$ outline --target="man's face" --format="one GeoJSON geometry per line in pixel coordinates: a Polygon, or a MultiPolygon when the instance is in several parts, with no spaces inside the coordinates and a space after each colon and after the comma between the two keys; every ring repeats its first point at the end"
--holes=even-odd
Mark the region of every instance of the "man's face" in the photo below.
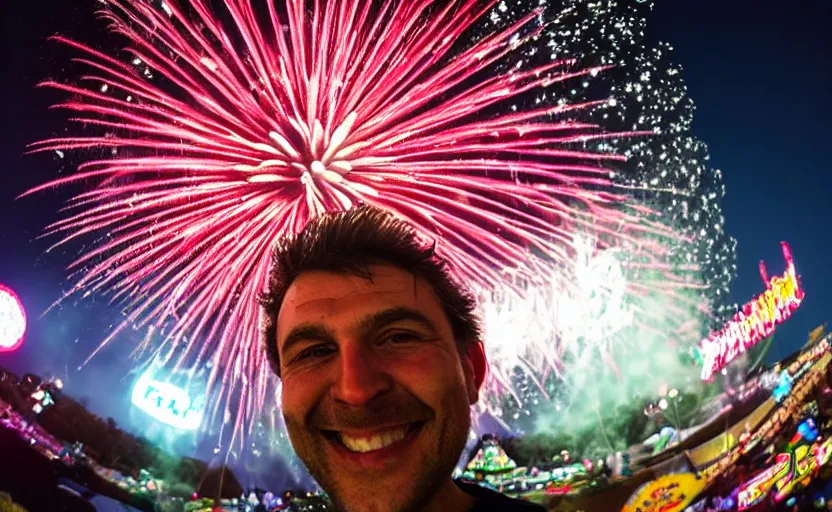
{"type": "Polygon", "coordinates": [[[478,392],[470,359],[459,354],[448,319],[429,284],[396,267],[381,264],[371,266],[372,280],[348,274],[315,271],[301,274],[288,290],[277,318],[277,333],[282,379],[282,408],[292,445],[311,473],[339,507],[346,510],[387,511],[419,510],[447,481],[464,447],[470,424],[470,404],[476,401],[478,392]]]}

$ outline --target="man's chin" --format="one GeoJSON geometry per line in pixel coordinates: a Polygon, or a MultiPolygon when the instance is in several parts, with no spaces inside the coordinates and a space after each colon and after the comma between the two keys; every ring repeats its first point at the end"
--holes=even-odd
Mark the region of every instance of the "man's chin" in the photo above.
{"type": "Polygon", "coordinates": [[[425,461],[425,453],[419,448],[426,434],[423,423],[414,428],[401,442],[384,449],[362,453],[349,450],[340,442],[327,435],[325,455],[321,460],[324,475],[313,475],[330,497],[337,510],[368,512],[386,512],[411,509],[412,505],[430,498],[422,495],[424,491],[432,491],[430,482],[436,475],[424,473],[426,468],[414,461],[425,461]]]}
{"type": "Polygon", "coordinates": [[[409,493],[413,492],[406,484],[391,488],[383,484],[370,484],[359,487],[349,487],[345,489],[343,485],[338,487],[339,491],[329,496],[338,511],[351,512],[386,512],[406,510],[410,509],[416,498],[409,493]]]}

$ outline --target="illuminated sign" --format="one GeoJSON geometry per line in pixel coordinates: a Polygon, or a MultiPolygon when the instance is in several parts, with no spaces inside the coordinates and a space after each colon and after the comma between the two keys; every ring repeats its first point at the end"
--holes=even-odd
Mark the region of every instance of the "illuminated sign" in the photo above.
{"type": "MultiPolygon", "coordinates": [[[[767,290],[746,305],[719,331],[713,333],[701,342],[700,349],[703,359],[702,379],[709,382],[715,373],[721,370],[749,348],[773,333],[775,326],[786,320],[801,303],[804,295],[797,276],[789,247],[784,241],[781,244],[787,267],[784,275],[773,277],[767,284],[767,290]]],[[[765,267],[760,263],[761,274],[766,277],[765,267]]]]}
{"type": "Polygon", "coordinates": [[[631,497],[621,512],[680,512],[701,493],[705,486],[705,480],[689,473],[682,473],[663,476],[640,487],[631,497]]]}
{"type": "Polygon", "coordinates": [[[18,348],[23,342],[24,336],[26,329],[26,317],[24,309],[17,295],[9,288],[0,283],[0,352],[9,352],[18,348]]]}
{"type": "Polygon", "coordinates": [[[816,444],[813,448],[813,455],[815,458],[816,463],[819,468],[826,465],[832,457],[832,439],[828,439],[823,442],[819,444],[816,444]]]}
{"type": "Polygon", "coordinates": [[[817,461],[808,445],[803,445],[795,449],[793,459],[791,470],[785,477],[775,482],[774,489],[774,498],[777,503],[787,498],[794,491],[805,487],[813,477],[814,471],[817,467],[817,461]]]}
{"type": "Polygon", "coordinates": [[[141,376],[134,387],[132,395],[132,402],[134,406],[161,422],[182,430],[197,430],[202,421],[204,408],[204,397],[192,398],[186,390],[172,384],[152,379],[149,372],[141,376]]]}
{"type": "Polygon", "coordinates": [[[762,502],[768,494],[775,482],[781,479],[787,474],[790,467],[791,459],[791,455],[786,453],[782,453],[777,455],[775,464],[741,486],[737,495],[738,506],[738,510],[742,511],[752,507],[762,502]]]}
{"type": "Polygon", "coordinates": [[[813,445],[802,445],[783,453],[777,455],[775,464],[738,488],[737,498],[739,511],[747,510],[761,503],[771,494],[775,502],[779,502],[785,499],[797,489],[805,488],[817,474],[819,468],[827,464],[832,454],[832,439],[827,439],[813,445]]]}

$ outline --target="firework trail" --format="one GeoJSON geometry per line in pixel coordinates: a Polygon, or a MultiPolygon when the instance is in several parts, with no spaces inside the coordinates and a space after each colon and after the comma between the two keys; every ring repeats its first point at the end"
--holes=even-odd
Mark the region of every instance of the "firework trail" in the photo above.
{"type": "Polygon", "coordinates": [[[485,399],[479,403],[479,412],[487,412],[512,432],[551,431],[574,431],[578,426],[594,421],[598,409],[611,416],[615,407],[648,397],[662,385],[683,385],[696,380],[696,368],[680,359],[681,352],[699,339],[707,317],[707,303],[701,294],[705,288],[700,269],[694,265],[686,267],[643,262],[625,247],[604,247],[589,233],[576,233],[572,245],[575,253],[570,267],[550,269],[545,279],[518,287],[507,284],[481,293],[486,349],[491,370],[486,385],[485,399]]]}
{"type": "MultiPolygon", "coordinates": [[[[61,36],[54,38],[80,52],[76,61],[88,70],[75,85],[49,81],[41,85],[66,92],[72,98],[58,105],[93,132],[84,136],[55,138],[33,144],[32,151],[106,150],[107,156],[85,162],[75,174],[45,184],[27,193],[85,180],[94,186],[70,200],[66,218],[48,227],[47,234],[61,234],[61,243],[95,234],[103,241],[72,264],[82,275],[68,293],[106,293],[125,304],[130,313],[90,357],[128,328],[146,329],[147,337],[137,350],[179,369],[212,362],[207,388],[219,390],[212,416],[237,432],[252,420],[273,392],[273,382],[259,345],[260,325],[257,297],[267,281],[270,246],[278,235],[297,230],[314,214],[363,202],[387,208],[411,221],[425,236],[440,239],[438,250],[462,279],[492,288],[506,275],[533,282],[543,269],[570,265],[574,230],[588,229],[624,243],[661,229],[641,219],[641,211],[620,207],[622,198],[608,191],[609,173],[602,163],[621,156],[584,150],[586,142],[615,136],[569,116],[600,102],[527,108],[513,104],[526,93],[603,69],[572,70],[567,60],[524,68],[510,59],[516,48],[539,37],[544,22],[537,11],[458,50],[458,40],[496,2],[475,0],[378,2],[286,0],[281,10],[273,1],[225,0],[215,13],[206,1],[102,0],[101,16],[127,43],[125,61],[61,36]],[[150,341],[161,335],[160,347],[150,341]]],[[[638,251],[650,260],[652,249],[642,243],[638,251]]]]}

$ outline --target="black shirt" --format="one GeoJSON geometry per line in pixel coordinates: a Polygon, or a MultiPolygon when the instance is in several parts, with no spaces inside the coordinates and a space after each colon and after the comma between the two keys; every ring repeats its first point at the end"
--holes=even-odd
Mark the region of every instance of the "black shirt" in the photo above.
{"type": "Polygon", "coordinates": [[[455,481],[456,485],[467,494],[475,498],[474,506],[467,512],[546,512],[543,506],[519,499],[514,499],[499,493],[474,484],[465,483],[460,481],[455,481]]]}

